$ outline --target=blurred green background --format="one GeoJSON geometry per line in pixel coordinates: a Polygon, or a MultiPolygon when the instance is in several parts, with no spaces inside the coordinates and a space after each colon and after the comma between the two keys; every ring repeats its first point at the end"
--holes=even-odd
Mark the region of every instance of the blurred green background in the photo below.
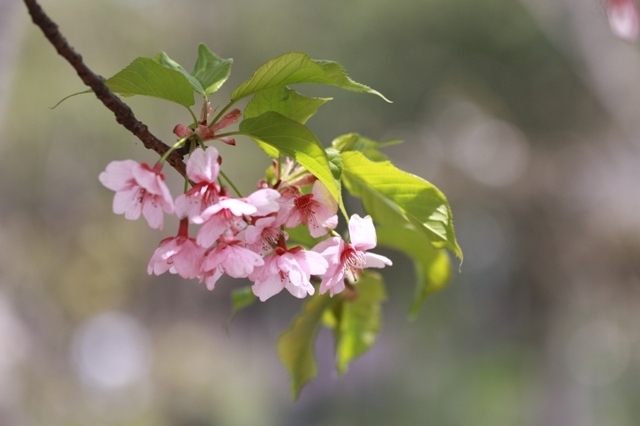
{"type": "MultiPolygon", "coordinates": [[[[459,425],[632,426],[640,419],[640,142],[640,57],[637,49],[610,36],[601,1],[543,0],[219,0],[72,0],[42,1],[43,6],[94,72],[110,77],[138,56],[152,56],[163,50],[190,69],[201,41],[220,56],[235,58],[231,79],[213,99],[213,105],[224,104],[232,90],[268,59],[292,50],[342,63],[354,79],[375,88],[395,102],[390,105],[373,96],[315,87],[300,87],[302,93],[335,97],[308,123],[323,143],[352,130],[377,140],[401,137],[406,142],[385,151],[398,166],[428,179],[448,195],[466,262],[449,287],[429,299],[415,323],[406,320],[414,289],[412,263],[395,252],[380,250],[396,263],[386,273],[389,300],[384,307],[384,326],[374,350],[353,363],[345,377],[334,377],[331,334],[321,333],[317,350],[321,375],[292,403],[287,375],[277,358],[275,342],[302,304],[285,293],[239,313],[226,334],[230,290],[244,283],[228,280],[209,293],[203,285],[169,276],[147,277],[145,265],[161,239],[172,234],[177,222],[169,220],[163,232],[151,231],[143,221],[128,221],[111,213],[112,194],[96,178],[110,161],[128,158],[152,163],[157,157],[114,121],[113,116],[91,95],[76,97],[51,110],[61,97],[85,89],[73,71],[30,22],[24,5],[17,0],[0,1],[0,426],[115,425],[119,426],[293,425],[459,425]]],[[[268,166],[268,159],[248,140],[238,140],[238,148],[221,147],[226,172],[247,192],[268,166]]],[[[135,98],[126,101],[158,137],[171,142],[173,125],[190,121],[184,109],[151,99],[135,98]]],[[[176,174],[166,170],[174,195],[182,185],[176,174]]]]}

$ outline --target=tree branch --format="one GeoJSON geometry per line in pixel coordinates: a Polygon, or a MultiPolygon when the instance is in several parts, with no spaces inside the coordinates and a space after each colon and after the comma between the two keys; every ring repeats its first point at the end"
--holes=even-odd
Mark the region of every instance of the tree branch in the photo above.
{"type": "MultiPolygon", "coordinates": [[[[57,25],[47,16],[36,0],[24,0],[34,24],[39,27],[60,55],[66,59],[75,70],[83,82],[92,89],[99,100],[110,110],[114,113],[117,122],[123,126],[141,140],[145,148],[153,150],[161,156],[171,148],[153,135],[146,125],[136,119],[131,109],[106,86],[102,77],[94,73],[83,61],[82,56],[74,50],[60,32],[57,25]]],[[[172,152],[166,161],[182,175],[186,177],[186,168],[181,155],[176,152],[172,152]]]]}

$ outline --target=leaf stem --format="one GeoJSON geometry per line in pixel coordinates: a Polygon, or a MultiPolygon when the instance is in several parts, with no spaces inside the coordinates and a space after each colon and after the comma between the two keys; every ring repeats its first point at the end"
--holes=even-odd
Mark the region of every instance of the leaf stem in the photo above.
{"type": "Polygon", "coordinates": [[[190,107],[186,107],[190,114],[192,118],[194,123],[197,123],[198,121],[198,120],[195,114],[191,108],[190,107]]]}
{"type": "Polygon", "coordinates": [[[159,163],[161,164],[165,162],[168,156],[174,151],[179,148],[183,146],[185,142],[189,139],[191,135],[189,135],[179,140],[164,153],[158,162],[159,163]]]}
{"type": "Polygon", "coordinates": [[[242,194],[234,184],[230,178],[221,170],[220,169],[219,173],[222,178],[229,184],[237,195],[238,197],[243,198],[242,194]]]}
{"type": "Polygon", "coordinates": [[[220,120],[223,116],[237,101],[238,100],[232,100],[219,112],[211,122],[208,127],[211,128],[220,120]]]}

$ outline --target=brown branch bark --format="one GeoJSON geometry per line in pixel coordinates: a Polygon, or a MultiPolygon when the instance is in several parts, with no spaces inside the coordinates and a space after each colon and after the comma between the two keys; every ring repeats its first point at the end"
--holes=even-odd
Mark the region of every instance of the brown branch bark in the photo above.
{"type": "MultiPolygon", "coordinates": [[[[171,148],[153,135],[145,124],[136,119],[131,109],[106,86],[102,77],[94,73],[83,61],[82,56],[75,51],[60,32],[57,25],[47,16],[36,0],[23,0],[32,18],[33,23],[41,29],[46,37],[61,56],[65,58],[75,70],[83,82],[92,89],[99,100],[110,110],[114,113],[117,122],[122,125],[142,141],[143,145],[148,149],[153,150],[162,156],[171,148]]],[[[181,155],[174,151],[167,159],[168,163],[182,175],[186,177],[186,168],[181,155]]]]}

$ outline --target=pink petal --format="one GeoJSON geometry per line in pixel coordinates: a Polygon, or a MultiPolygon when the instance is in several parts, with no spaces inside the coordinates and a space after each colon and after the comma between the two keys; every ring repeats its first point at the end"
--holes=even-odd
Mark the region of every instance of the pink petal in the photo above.
{"type": "Polygon", "coordinates": [[[314,198],[318,201],[329,210],[335,214],[338,208],[338,204],[325,185],[321,181],[317,180],[314,184],[312,192],[314,196],[314,198]]]}
{"type": "Polygon", "coordinates": [[[263,302],[275,295],[279,293],[284,289],[285,283],[279,275],[274,275],[263,281],[256,281],[252,287],[253,293],[263,302]]]}
{"type": "Polygon", "coordinates": [[[207,287],[210,291],[214,290],[215,286],[216,283],[223,273],[221,269],[219,268],[214,269],[211,274],[206,276],[205,278],[205,282],[207,287]]]}
{"type": "Polygon", "coordinates": [[[246,199],[248,203],[256,208],[256,212],[248,214],[259,216],[265,216],[271,213],[278,211],[281,205],[277,201],[280,197],[280,193],[274,189],[264,188],[256,191],[249,195],[246,199]]]}
{"type": "Polygon", "coordinates": [[[320,254],[331,264],[339,262],[340,254],[344,246],[344,240],[340,237],[331,237],[322,241],[312,248],[312,251],[320,254]]]}
{"type": "Polygon", "coordinates": [[[285,287],[289,292],[291,294],[295,297],[301,299],[309,295],[314,295],[315,291],[314,287],[308,282],[303,283],[299,286],[294,286],[290,282],[285,285],[285,287]]]}
{"type": "Polygon", "coordinates": [[[204,247],[209,247],[214,244],[217,239],[225,232],[228,226],[228,223],[224,217],[217,215],[210,218],[200,229],[197,235],[196,241],[199,246],[204,247]]]}
{"type": "Polygon", "coordinates": [[[201,198],[198,197],[199,193],[186,193],[178,196],[175,201],[175,211],[178,217],[181,219],[188,217],[190,218],[199,215],[201,212],[201,198]]]}
{"type": "Polygon", "coordinates": [[[162,229],[164,221],[164,215],[162,207],[159,205],[157,197],[149,194],[146,194],[143,200],[142,205],[142,214],[145,218],[152,229],[162,229]]]}
{"type": "Polygon", "coordinates": [[[245,248],[237,246],[229,246],[228,253],[223,266],[226,273],[230,276],[236,278],[244,278],[249,276],[253,271],[255,267],[263,265],[264,263],[263,259],[257,254],[245,248]]]}
{"type": "Polygon", "coordinates": [[[319,294],[324,294],[328,290],[330,291],[330,295],[332,296],[339,293],[343,291],[345,287],[344,283],[345,273],[345,268],[343,267],[335,271],[335,273],[331,274],[328,273],[324,276],[320,286],[319,294]]]}
{"type": "Polygon", "coordinates": [[[247,201],[240,199],[233,198],[230,198],[219,201],[217,205],[212,206],[212,211],[217,210],[213,207],[216,207],[221,210],[224,208],[228,209],[233,215],[239,217],[245,215],[250,215],[256,213],[257,209],[256,207],[247,201]]]}
{"type": "Polygon", "coordinates": [[[364,253],[365,259],[365,267],[367,268],[371,267],[378,268],[382,268],[386,266],[392,266],[392,261],[384,256],[372,253],[364,253]]]}
{"type": "Polygon", "coordinates": [[[152,274],[159,275],[164,273],[170,269],[171,263],[167,261],[179,251],[175,237],[160,243],[160,246],[156,249],[149,262],[147,269],[147,273],[150,275],[152,274]]]}
{"type": "Polygon", "coordinates": [[[376,231],[370,216],[362,218],[358,215],[354,213],[351,217],[348,225],[351,243],[356,249],[363,251],[368,250],[375,247],[377,243],[376,231]]]}
{"type": "Polygon", "coordinates": [[[100,174],[99,177],[100,182],[106,187],[114,191],[119,191],[130,188],[134,181],[133,169],[138,166],[138,163],[132,160],[124,160],[120,161],[113,161],[107,165],[105,171],[100,174]]]}
{"type": "Polygon", "coordinates": [[[296,255],[301,257],[307,266],[308,270],[311,275],[320,275],[325,274],[327,270],[329,265],[327,261],[323,256],[316,252],[307,250],[303,250],[296,255]]]}
{"type": "Polygon", "coordinates": [[[220,166],[218,162],[219,156],[217,149],[213,147],[210,147],[205,150],[198,148],[190,155],[187,161],[187,174],[191,180],[197,183],[205,182],[209,183],[213,183],[217,180],[220,166]]]}
{"type": "Polygon", "coordinates": [[[113,210],[115,214],[125,214],[125,218],[131,220],[135,220],[140,217],[142,210],[142,204],[140,199],[141,195],[141,189],[136,186],[130,189],[116,192],[113,201],[113,210]]]}
{"type": "Polygon", "coordinates": [[[201,272],[201,267],[205,251],[202,247],[198,246],[193,239],[189,238],[181,244],[180,250],[173,258],[173,265],[180,276],[186,279],[190,279],[198,277],[201,272]]]}
{"type": "Polygon", "coordinates": [[[155,195],[161,194],[161,190],[158,184],[158,173],[154,172],[146,163],[142,163],[137,165],[133,169],[134,178],[137,184],[148,192],[149,192],[155,195]]]}

